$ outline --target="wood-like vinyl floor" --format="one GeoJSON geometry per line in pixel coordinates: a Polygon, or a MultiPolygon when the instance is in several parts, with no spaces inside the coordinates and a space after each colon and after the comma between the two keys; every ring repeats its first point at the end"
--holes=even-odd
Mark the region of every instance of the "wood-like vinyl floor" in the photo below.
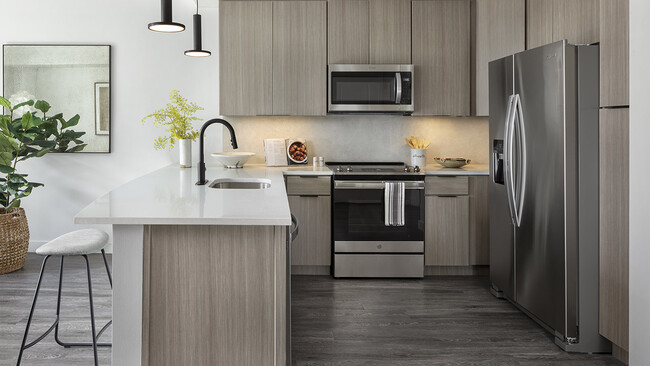
{"type": "MultiPolygon", "coordinates": [[[[586,355],[568,354],[560,350],[545,331],[506,301],[496,299],[488,292],[488,279],[479,277],[429,277],[423,280],[335,280],[325,276],[293,276],[293,364],[301,366],[344,365],[415,365],[586,365],[623,365],[608,355],[586,355]]],[[[14,365],[29,311],[42,257],[30,254],[24,269],[7,275],[0,275],[0,365],[14,365]]],[[[64,340],[87,342],[90,332],[85,266],[82,258],[66,258],[64,278],[61,333],[64,340]]],[[[92,365],[92,350],[88,348],[64,348],[57,346],[51,334],[40,343],[24,352],[23,365],[92,365]]],[[[31,339],[49,326],[54,319],[59,262],[56,257],[49,261],[31,332],[31,339]]],[[[93,254],[91,261],[96,316],[99,329],[110,317],[111,309],[110,290],[101,257],[93,254]]],[[[99,348],[100,365],[110,365],[110,349],[99,348]]],[[[111,339],[111,328],[101,337],[105,342],[111,339]]]]}
{"type": "Polygon", "coordinates": [[[484,277],[428,277],[423,280],[334,280],[329,277],[294,276],[292,285],[293,315],[292,340],[294,365],[306,366],[343,365],[393,366],[400,365],[497,365],[501,366],[528,365],[585,366],[624,365],[609,355],[567,354],[555,345],[547,332],[505,300],[498,300],[490,294],[488,279],[484,277]]]}

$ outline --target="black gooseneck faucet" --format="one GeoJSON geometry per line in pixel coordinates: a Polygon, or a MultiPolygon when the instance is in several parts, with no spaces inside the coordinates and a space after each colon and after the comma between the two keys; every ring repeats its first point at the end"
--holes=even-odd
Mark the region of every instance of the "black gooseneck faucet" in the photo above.
{"type": "Polygon", "coordinates": [[[195,185],[204,185],[208,182],[205,178],[206,167],[204,160],[204,133],[208,126],[216,123],[223,124],[228,130],[230,134],[231,138],[231,142],[233,149],[237,149],[238,147],[234,129],[230,123],[225,120],[219,118],[215,118],[208,121],[204,123],[200,131],[199,142],[200,155],[200,159],[198,167],[198,180],[195,185]]]}

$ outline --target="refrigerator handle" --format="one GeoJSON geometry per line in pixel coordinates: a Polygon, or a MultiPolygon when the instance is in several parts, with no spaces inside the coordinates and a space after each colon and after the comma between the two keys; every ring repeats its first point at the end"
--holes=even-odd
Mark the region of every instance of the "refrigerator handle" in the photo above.
{"type": "Polygon", "coordinates": [[[514,94],[509,97],[505,125],[504,148],[504,163],[505,171],[504,178],[506,189],[506,194],[511,218],[513,225],[517,226],[514,185],[513,159],[514,157],[513,151],[514,129],[514,121],[516,109],[514,105],[515,100],[515,96],[514,94]]]}
{"type": "Polygon", "coordinates": [[[525,197],[527,169],[527,165],[525,124],[520,96],[517,94],[515,97],[515,112],[517,116],[517,126],[519,146],[517,157],[521,171],[517,172],[518,178],[517,180],[518,184],[518,201],[516,204],[516,226],[520,228],[522,217],[525,197]]]}

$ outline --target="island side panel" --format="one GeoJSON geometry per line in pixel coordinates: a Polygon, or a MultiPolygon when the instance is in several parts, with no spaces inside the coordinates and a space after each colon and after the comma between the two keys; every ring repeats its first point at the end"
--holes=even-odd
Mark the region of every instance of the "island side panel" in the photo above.
{"type": "Polygon", "coordinates": [[[112,261],[113,287],[112,364],[116,366],[123,365],[140,365],[142,345],[142,325],[143,255],[143,225],[113,225],[113,248],[112,261]]]}
{"type": "Polygon", "coordinates": [[[142,365],[284,365],[286,358],[285,290],[286,272],[286,227],[258,226],[153,225],[145,227],[144,260],[148,273],[144,275],[144,289],[147,309],[143,309],[143,338],[148,342],[141,347],[147,354],[142,357],[142,365]]]}

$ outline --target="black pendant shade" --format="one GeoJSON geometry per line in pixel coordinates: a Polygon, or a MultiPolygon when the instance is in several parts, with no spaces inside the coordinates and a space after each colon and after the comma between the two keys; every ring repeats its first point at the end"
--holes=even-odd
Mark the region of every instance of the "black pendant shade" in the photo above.
{"type": "Polygon", "coordinates": [[[193,29],[194,45],[193,49],[185,51],[184,54],[191,57],[206,57],[211,55],[211,51],[203,50],[202,47],[201,20],[201,16],[198,12],[198,0],[197,2],[197,14],[193,15],[193,29]]]}
{"type": "Polygon", "coordinates": [[[172,21],[172,0],[161,0],[161,21],[157,22],[149,23],[148,28],[153,31],[167,33],[171,33],[180,32],[185,30],[185,26],[180,23],[176,23],[172,21]]]}

